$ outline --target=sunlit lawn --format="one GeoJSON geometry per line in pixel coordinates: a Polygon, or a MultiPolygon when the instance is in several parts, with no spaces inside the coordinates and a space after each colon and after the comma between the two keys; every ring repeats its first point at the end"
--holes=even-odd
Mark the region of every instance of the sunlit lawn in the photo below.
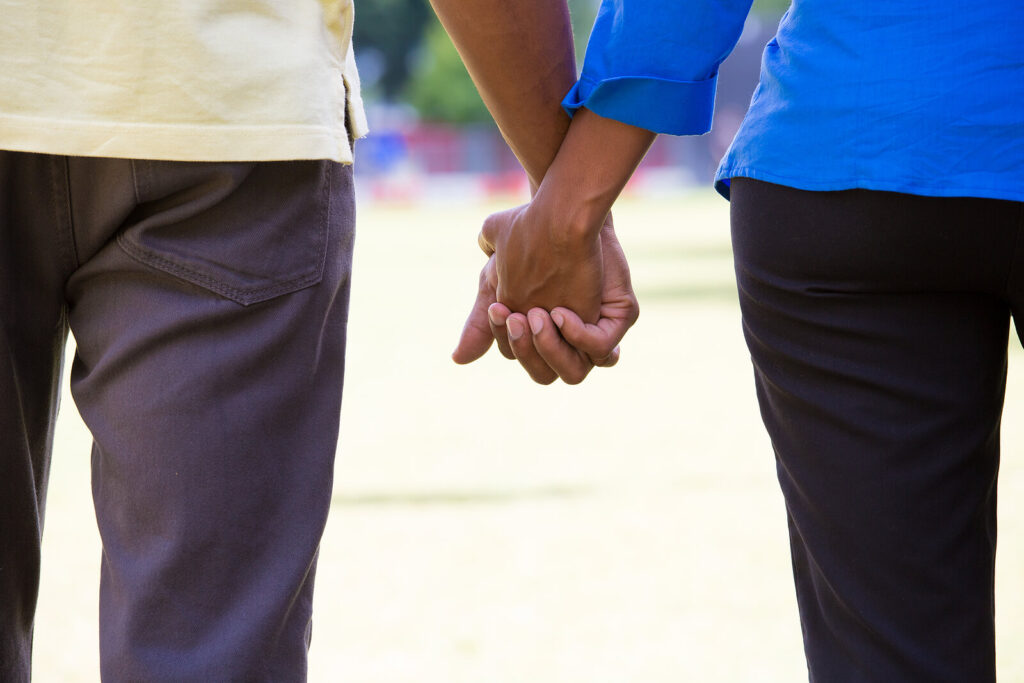
{"type": "MultiPolygon", "coordinates": [[[[775,484],[772,454],[759,422],[732,283],[726,202],[704,192],[668,199],[626,200],[617,211],[618,232],[631,261],[643,311],[616,369],[597,371],[580,387],[532,385],[516,366],[493,354],[470,367],[457,367],[447,359],[472,299],[482,257],[474,243],[478,225],[492,207],[445,205],[364,208],[360,214],[346,384],[334,508],[321,551],[310,679],[358,683],[516,683],[731,681],[797,681],[806,678],[789,569],[783,504],[775,484]]],[[[99,550],[89,499],[87,437],[69,399],[64,406],[53,467],[36,644],[36,681],[97,681],[96,623],[99,550]]],[[[1004,429],[998,592],[1001,680],[1024,678],[1024,439],[1017,416],[1024,415],[1023,355],[1014,350],[1004,429]]]]}

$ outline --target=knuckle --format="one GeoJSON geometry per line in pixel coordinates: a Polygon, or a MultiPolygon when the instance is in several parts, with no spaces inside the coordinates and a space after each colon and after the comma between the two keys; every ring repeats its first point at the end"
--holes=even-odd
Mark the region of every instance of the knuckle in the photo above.
{"type": "Polygon", "coordinates": [[[592,358],[603,361],[609,358],[614,351],[616,345],[613,343],[605,341],[598,344],[592,349],[592,353],[587,354],[592,358]]]}
{"type": "Polygon", "coordinates": [[[495,286],[493,282],[493,276],[490,270],[485,268],[481,272],[478,285],[478,297],[494,299],[495,286]]]}
{"type": "Polygon", "coordinates": [[[586,378],[586,373],[575,372],[571,372],[565,374],[562,378],[563,382],[568,385],[577,385],[581,383],[586,378]]]}
{"type": "Polygon", "coordinates": [[[474,332],[481,340],[489,344],[491,341],[493,336],[491,333],[489,328],[486,323],[474,317],[468,320],[466,327],[474,332]]]}
{"type": "Polygon", "coordinates": [[[589,360],[581,357],[576,364],[568,368],[561,374],[563,382],[569,385],[577,385],[584,381],[593,365],[589,360]]]}
{"type": "Polygon", "coordinates": [[[489,236],[493,235],[494,232],[498,226],[499,216],[496,214],[490,214],[482,221],[481,228],[479,235],[482,242],[489,242],[489,236]]]}
{"type": "Polygon", "coordinates": [[[580,334],[580,330],[572,323],[567,319],[560,331],[560,336],[567,342],[573,346],[579,348],[584,345],[586,341],[584,337],[580,334]]]}
{"type": "Polygon", "coordinates": [[[534,359],[536,354],[533,349],[529,339],[525,339],[525,335],[517,340],[512,342],[511,346],[517,357],[533,365],[535,365],[534,359]]]}
{"type": "Polygon", "coordinates": [[[532,379],[537,383],[544,385],[548,385],[558,379],[558,375],[551,368],[534,363],[523,363],[524,368],[532,379]]]}

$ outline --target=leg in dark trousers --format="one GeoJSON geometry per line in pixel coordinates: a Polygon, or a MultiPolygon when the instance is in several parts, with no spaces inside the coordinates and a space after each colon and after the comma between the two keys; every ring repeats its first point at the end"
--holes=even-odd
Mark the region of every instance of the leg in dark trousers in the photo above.
{"type": "Polygon", "coordinates": [[[62,359],[67,330],[61,282],[73,265],[72,237],[66,230],[67,204],[45,201],[56,194],[62,196],[64,161],[40,155],[14,154],[0,151],[0,681],[16,683],[29,680],[33,622],[39,582],[41,533],[62,359]]]}
{"type": "Polygon", "coordinates": [[[72,393],[93,436],[93,491],[104,550],[100,596],[101,666],[104,681],[304,681],[317,550],[329,506],[341,395],[354,218],[350,169],[331,162],[187,163],[72,158],[56,163],[64,190],[65,224],[73,237],[71,262],[55,284],[79,346],[72,372],[72,393]]]}
{"type": "Polygon", "coordinates": [[[871,191],[808,192],[746,179],[734,179],[732,187],[733,240],[744,330],[753,361],[760,409],[773,443],[788,513],[795,580],[811,681],[822,683],[854,682],[994,681],[993,575],[996,540],[996,483],[1009,316],[1024,297],[1019,240],[1024,209],[1020,203],[966,198],[931,198],[871,191]]]}

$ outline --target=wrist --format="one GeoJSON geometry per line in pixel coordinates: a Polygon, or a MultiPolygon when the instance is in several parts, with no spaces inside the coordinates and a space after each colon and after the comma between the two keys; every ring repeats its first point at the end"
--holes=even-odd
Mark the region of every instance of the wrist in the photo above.
{"type": "Polygon", "coordinates": [[[615,201],[656,136],[652,132],[599,116],[584,108],[576,113],[565,139],[535,194],[533,202],[551,226],[557,226],[567,240],[575,241],[596,239],[615,201]]]}
{"type": "Polygon", "coordinates": [[[609,201],[603,197],[581,191],[579,186],[568,183],[544,181],[538,190],[529,206],[529,210],[533,215],[536,224],[547,226],[552,243],[570,247],[595,242],[599,237],[601,228],[614,200],[609,201]]]}

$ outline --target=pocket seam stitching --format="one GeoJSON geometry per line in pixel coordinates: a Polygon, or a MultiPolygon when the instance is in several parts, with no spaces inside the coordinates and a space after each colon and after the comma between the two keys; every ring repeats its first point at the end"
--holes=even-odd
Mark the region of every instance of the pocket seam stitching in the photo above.
{"type": "Polygon", "coordinates": [[[190,269],[168,259],[149,253],[124,239],[124,235],[118,235],[117,242],[132,258],[142,263],[159,269],[225,296],[243,305],[247,305],[271,298],[290,289],[297,289],[313,284],[322,278],[324,248],[321,248],[320,263],[308,274],[304,274],[290,280],[272,285],[258,288],[238,288],[223,284],[204,274],[190,269]]]}
{"type": "MultiPolygon", "coordinates": [[[[141,246],[129,241],[124,231],[116,235],[116,242],[129,256],[139,262],[178,277],[186,281],[221,295],[244,306],[266,301],[275,297],[305,288],[321,281],[325,270],[329,236],[331,185],[331,175],[325,163],[322,172],[323,198],[318,217],[318,251],[315,264],[311,269],[289,280],[261,287],[249,288],[240,288],[222,283],[212,277],[166,257],[160,256],[141,246]]],[[[139,190],[136,169],[133,163],[133,177],[137,194],[139,190]]]]}

